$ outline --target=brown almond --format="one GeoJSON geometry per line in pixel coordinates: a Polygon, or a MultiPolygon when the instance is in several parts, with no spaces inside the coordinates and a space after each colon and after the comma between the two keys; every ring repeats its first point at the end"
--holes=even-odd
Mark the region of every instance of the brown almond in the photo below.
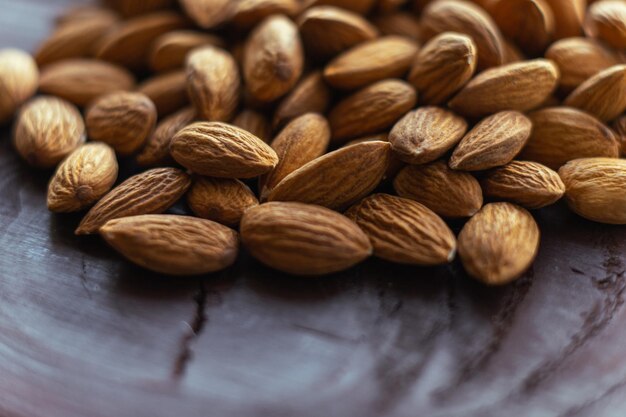
{"type": "Polygon", "coordinates": [[[621,154],[626,157],[626,115],[622,115],[622,116],[615,120],[612,126],[616,134],[618,141],[621,145],[621,154]]]}
{"type": "Polygon", "coordinates": [[[484,206],[463,228],[458,239],[458,249],[462,263],[469,275],[488,285],[504,285],[520,277],[531,265],[538,251],[540,238],[540,231],[535,221],[530,213],[521,207],[508,203],[492,203],[484,206]]]}
{"type": "Polygon", "coordinates": [[[108,8],[99,5],[89,4],[82,5],[71,6],[63,11],[55,18],[56,28],[59,28],[66,24],[70,25],[76,23],[83,22],[87,20],[113,20],[117,21],[119,18],[118,14],[114,11],[108,8]]]}
{"type": "Polygon", "coordinates": [[[419,41],[421,37],[421,29],[416,16],[410,13],[401,11],[389,14],[384,14],[373,17],[373,23],[381,34],[388,36],[392,35],[405,37],[414,41],[419,41]]]}
{"type": "MultiPolygon", "coordinates": [[[[385,174],[383,178],[383,182],[394,178],[398,173],[406,164],[398,158],[392,153],[390,157],[389,165],[385,174]]],[[[368,135],[352,140],[342,146],[345,147],[361,143],[379,141],[388,142],[388,135],[384,133],[379,133],[381,134],[368,135]]]]}
{"type": "Polygon", "coordinates": [[[551,41],[555,26],[555,22],[552,10],[547,2],[543,0],[497,0],[490,9],[491,14],[495,21],[498,25],[503,35],[510,39],[525,52],[530,55],[542,54],[551,41]]]}
{"type": "Polygon", "coordinates": [[[509,201],[531,209],[538,209],[553,204],[561,198],[565,191],[565,186],[556,172],[545,166],[535,162],[523,161],[513,161],[506,165],[488,172],[480,182],[485,196],[492,199],[509,201]]]}
{"type": "Polygon", "coordinates": [[[273,123],[275,127],[279,127],[290,120],[307,113],[317,113],[324,114],[328,108],[331,98],[331,92],[324,80],[321,71],[315,71],[302,78],[302,79],[285,98],[281,101],[274,114],[274,119],[273,123]]]}
{"type": "Polygon", "coordinates": [[[336,150],[314,160],[294,171],[283,179],[279,184],[272,189],[268,197],[268,201],[297,201],[305,203],[314,204],[338,210],[344,209],[370,193],[377,187],[384,177],[388,167],[391,155],[390,146],[387,142],[364,142],[336,150]]]}
{"type": "Polygon", "coordinates": [[[102,96],[95,101],[86,112],[85,119],[90,139],[103,142],[111,146],[119,155],[129,155],[140,149],[154,130],[157,120],[157,113],[155,105],[146,95],[140,93],[118,92],[102,96]]]}
{"type": "Polygon", "coordinates": [[[117,178],[118,172],[118,164],[113,149],[103,143],[88,143],[80,147],[70,154],[59,166],[48,186],[47,205],[48,209],[53,212],[73,212],[82,210],[90,206],[111,190],[117,178]]]}
{"type": "Polygon", "coordinates": [[[34,95],[37,89],[39,74],[36,63],[30,55],[22,51],[15,49],[2,49],[0,52],[0,125],[10,120],[21,105],[34,95]]]}
{"type": "Polygon", "coordinates": [[[626,48],[626,4],[621,0],[602,0],[590,5],[587,12],[584,26],[585,32],[588,36],[596,38],[617,49],[622,49],[626,48]]]}
{"type": "Polygon", "coordinates": [[[161,165],[167,165],[173,163],[169,150],[170,143],[175,134],[195,120],[197,116],[194,108],[189,107],[183,109],[176,113],[167,117],[158,123],[154,132],[148,139],[144,147],[135,158],[138,165],[146,167],[153,167],[161,165]]]}
{"type": "Polygon", "coordinates": [[[569,95],[564,102],[565,105],[578,108],[594,115],[603,121],[610,121],[614,119],[626,110],[626,65],[615,65],[604,70],[598,73],[584,82],[569,95]]]}
{"type": "Polygon", "coordinates": [[[442,217],[453,218],[469,217],[475,214],[483,205],[483,196],[479,182],[469,173],[451,170],[443,160],[423,165],[411,165],[402,169],[393,181],[394,190],[402,197],[414,200],[424,205],[442,217]]]}
{"type": "Polygon", "coordinates": [[[476,70],[477,58],[476,46],[469,36],[453,33],[442,33],[429,40],[418,53],[412,65],[408,78],[409,82],[416,88],[420,95],[420,102],[426,104],[439,104],[443,103],[468,82],[476,70]]]}
{"type": "Polygon", "coordinates": [[[510,64],[484,71],[471,80],[448,104],[455,111],[461,114],[472,117],[479,117],[505,110],[527,111],[539,106],[550,96],[557,86],[559,75],[557,66],[551,61],[543,59],[533,60],[510,64]]]}
{"type": "Polygon", "coordinates": [[[176,0],[104,0],[105,5],[113,9],[126,18],[141,15],[158,10],[170,8],[175,5],[176,0]]]}
{"type": "Polygon", "coordinates": [[[189,98],[187,92],[187,78],[185,70],[178,70],[172,72],[159,74],[147,79],[137,87],[137,91],[146,95],[152,100],[156,107],[160,117],[166,116],[175,112],[185,107],[189,104],[189,98]]]}
{"type": "Polygon", "coordinates": [[[619,147],[613,132],[600,121],[587,113],[569,107],[552,107],[533,112],[529,116],[533,124],[533,131],[529,140],[520,155],[521,159],[538,162],[555,170],[570,160],[587,157],[619,157],[619,147]]]}
{"type": "Polygon", "coordinates": [[[196,216],[215,221],[222,224],[233,227],[237,227],[243,215],[246,210],[259,204],[258,200],[248,186],[236,179],[231,179],[200,177],[195,180],[187,195],[187,203],[196,216]]]}
{"type": "Polygon", "coordinates": [[[401,80],[391,79],[381,81],[359,90],[341,101],[333,108],[329,115],[329,121],[331,125],[333,141],[337,143],[345,142],[349,139],[382,131],[390,127],[412,108],[416,105],[417,94],[413,87],[401,80]]]}
{"type": "Polygon", "coordinates": [[[241,235],[243,243],[254,257],[266,265],[283,272],[298,275],[322,275],[342,271],[362,262],[372,254],[372,247],[369,239],[356,224],[344,216],[323,207],[291,202],[275,202],[261,205],[250,209],[244,214],[241,224],[241,235]]]}
{"type": "Polygon", "coordinates": [[[262,114],[253,110],[248,109],[244,109],[233,119],[232,124],[233,125],[247,131],[267,143],[271,140],[271,127],[266,117],[262,114]]]}
{"type": "Polygon", "coordinates": [[[570,37],[580,36],[582,29],[582,23],[584,18],[587,0],[544,0],[548,5],[552,9],[555,23],[554,38],[557,39],[562,39],[570,37]]]}
{"type": "Polygon", "coordinates": [[[24,105],[17,118],[14,130],[14,145],[21,157],[31,165],[41,168],[50,168],[55,166],[68,155],[81,145],[86,139],[84,122],[78,109],[71,104],[59,98],[42,96],[34,99],[24,105]]]}
{"type": "Polygon", "coordinates": [[[456,240],[454,234],[440,217],[425,206],[415,201],[385,194],[374,194],[364,199],[348,210],[346,216],[354,221],[365,233],[369,237],[374,249],[374,256],[397,263],[428,266],[445,264],[452,261],[456,253],[456,240]]]}
{"type": "Polygon", "coordinates": [[[518,47],[510,41],[505,38],[503,43],[505,52],[505,59],[504,64],[508,64],[527,60],[527,59],[518,47]]]}
{"type": "Polygon", "coordinates": [[[179,0],[181,6],[187,15],[199,26],[204,29],[210,29],[221,25],[229,20],[235,12],[236,2],[229,0],[179,0]]]}
{"type": "Polygon", "coordinates": [[[194,275],[205,274],[223,270],[234,263],[238,254],[239,242],[237,233],[230,228],[208,220],[185,216],[154,214],[120,218],[109,221],[99,231],[104,240],[129,260],[142,267],[155,272],[172,275],[194,275]]]}
{"type": "Polygon", "coordinates": [[[162,213],[178,201],[186,192],[191,184],[191,179],[186,173],[179,169],[173,168],[156,168],[133,176],[120,184],[103,197],[84,217],[74,233],[78,235],[92,234],[97,232],[102,226],[110,220],[123,217],[147,214],[157,214],[162,213]]]}
{"type": "Polygon", "coordinates": [[[389,141],[395,155],[404,162],[412,164],[421,164],[433,161],[439,158],[460,142],[467,130],[467,124],[464,119],[447,110],[432,106],[427,106],[408,113],[399,121],[395,125],[389,135],[389,141]]]}
{"type": "Polygon", "coordinates": [[[315,0],[313,4],[322,6],[320,5],[332,6],[343,9],[351,11],[362,15],[366,15],[372,8],[376,2],[376,0],[315,0]]]}
{"type": "Polygon", "coordinates": [[[213,35],[191,30],[179,30],[166,33],[156,38],[150,49],[148,60],[150,68],[154,71],[159,72],[167,72],[184,68],[187,56],[191,51],[199,47],[210,45],[218,47],[222,47],[223,43],[221,39],[213,35]]]}
{"type": "Polygon", "coordinates": [[[67,100],[79,106],[85,106],[98,96],[116,91],[127,91],[132,90],[135,82],[133,75],[124,68],[98,60],[84,59],[69,59],[55,62],[45,67],[41,73],[39,85],[40,92],[57,96],[67,100]]]}
{"type": "Polygon", "coordinates": [[[177,133],[172,140],[170,146],[170,153],[176,161],[192,171],[201,175],[224,178],[250,178],[259,176],[272,170],[279,163],[278,158],[274,150],[260,139],[248,132],[234,126],[219,122],[199,122],[188,126],[177,133]]]}
{"type": "Polygon", "coordinates": [[[298,0],[240,0],[237,4],[231,21],[237,26],[241,28],[251,28],[266,18],[272,15],[281,14],[292,16],[296,15],[300,10],[300,4],[298,0]]]}
{"type": "Polygon", "coordinates": [[[611,224],[626,225],[626,160],[609,158],[585,158],[571,161],[559,169],[559,174],[566,187],[566,199],[570,208],[579,215],[593,221],[611,224]]]}

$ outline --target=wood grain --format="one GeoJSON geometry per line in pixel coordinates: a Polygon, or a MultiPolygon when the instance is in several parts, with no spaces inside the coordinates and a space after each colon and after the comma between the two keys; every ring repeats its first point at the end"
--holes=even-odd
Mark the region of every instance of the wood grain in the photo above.
{"type": "MultiPolygon", "coordinates": [[[[18,160],[9,143],[8,126],[2,130],[0,152],[0,415],[4,417],[205,416],[389,416],[494,417],[499,416],[622,417],[626,409],[626,310],[623,305],[626,286],[626,228],[597,225],[570,214],[562,204],[535,213],[543,233],[541,253],[530,272],[512,286],[489,290],[465,276],[458,264],[443,268],[404,268],[373,260],[345,273],[322,279],[290,278],[268,270],[246,256],[224,273],[200,279],[165,278],[140,270],[122,260],[97,238],[72,235],[80,216],[54,216],[45,211],[45,188],[51,172],[34,172],[18,160]]],[[[31,49],[48,29],[51,16],[72,0],[0,0],[0,47],[11,45],[31,49]]]]}

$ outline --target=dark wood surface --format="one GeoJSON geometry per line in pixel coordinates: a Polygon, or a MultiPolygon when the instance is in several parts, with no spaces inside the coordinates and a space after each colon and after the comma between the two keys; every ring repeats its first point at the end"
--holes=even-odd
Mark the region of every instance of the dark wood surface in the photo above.
{"type": "MultiPolygon", "coordinates": [[[[467,278],[458,265],[429,269],[396,267],[374,259],[343,274],[316,280],[282,276],[245,257],[229,271],[200,279],[167,278],[149,274],[121,260],[97,238],[77,238],[71,233],[80,217],[50,215],[45,208],[46,182],[51,172],[33,171],[18,160],[9,143],[9,127],[4,127],[0,149],[0,417],[44,417],[299,416],[394,416],[489,417],[493,416],[618,417],[626,416],[626,311],[624,301],[626,258],[626,228],[592,224],[571,214],[562,204],[535,214],[543,232],[541,252],[533,268],[520,280],[506,288],[488,289],[467,278]]],[[[48,32],[53,14],[78,0],[0,0],[0,47],[17,46],[30,50],[48,32]]]]}

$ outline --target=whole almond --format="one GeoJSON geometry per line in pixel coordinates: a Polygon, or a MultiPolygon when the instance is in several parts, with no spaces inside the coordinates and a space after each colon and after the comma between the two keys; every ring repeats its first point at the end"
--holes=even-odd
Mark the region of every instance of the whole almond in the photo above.
{"type": "Polygon", "coordinates": [[[241,224],[241,235],[243,243],[254,257],[263,263],[277,270],[296,275],[322,275],[341,271],[349,268],[368,258],[372,253],[372,247],[368,237],[356,224],[344,216],[323,207],[291,202],[275,202],[261,205],[250,209],[244,214],[241,224]]]}
{"type": "Polygon", "coordinates": [[[137,154],[136,159],[137,164],[141,166],[148,167],[163,165],[167,165],[173,162],[169,150],[170,143],[175,134],[185,127],[193,122],[196,118],[196,112],[194,108],[188,107],[160,121],[152,135],[148,139],[142,150],[137,154]]]}
{"type": "Polygon", "coordinates": [[[81,145],[86,139],[84,122],[78,109],[71,104],[59,98],[42,96],[34,99],[24,105],[17,118],[14,130],[14,145],[21,157],[31,165],[41,168],[50,168],[55,166],[68,155],[81,145]]]}
{"type": "Polygon", "coordinates": [[[588,36],[597,38],[611,46],[618,49],[622,49],[626,48],[626,3],[621,0],[604,0],[596,2],[590,6],[586,15],[584,28],[588,36]]]}
{"type": "Polygon", "coordinates": [[[458,239],[458,248],[460,257],[464,267],[471,276],[488,285],[504,285],[520,277],[531,265],[538,251],[540,238],[540,231],[535,221],[530,213],[521,207],[508,203],[492,203],[484,206],[463,228],[458,239]]]}
{"type": "Polygon", "coordinates": [[[283,14],[289,16],[294,16],[299,12],[300,8],[299,0],[240,0],[237,4],[232,19],[233,23],[237,26],[244,29],[253,27],[269,16],[277,14],[283,14]]]}
{"type": "Polygon", "coordinates": [[[626,157],[626,115],[622,115],[622,116],[615,120],[612,126],[616,134],[618,141],[621,145],[621,154],[626,157]]]}
{"type": "Polygon", "coordinates": [[[547,2],[543,0],[497,0],[490,9],[491,14],[498,25],[502,33],[508,38],[512,40],[525,52],[530,55],[536,55],[542,53],[551,41],[555,26],[555,22],[552,10],[547,2]]]}
{"type": "Polygon", "coordinates": [[[210,29],[223,24],[231,18],[235,11],[236,2],[229,0],[179,0],[180,4],[187,15],[199,26],[204,29],[210,29]]]}
{"type": "Polygon", "coordinates": [[[55,62],[45,67],[41,73],[39,87],[41,92],[63,98],[79,106],[85,106],[98,96],[115,91],[127,91],[133,89],[135,80],[132,74],[123,68],[115,65],[98,60],[84,59],[69,59],[55,62]]]}
{"type": "Polygon", "coordinates": [[[117,21],[119,17],[117,13],[109,8],[100,5],[88,4],[79,5],[71,6],[63,11],[56,17],[55,21],[57,29],[65,25],[70,25],[88,20],[102,20],[109,21],[113,20],[117,21]]]}
{"type": "Polygon", "coordinates": [[[559,169],[559,174],[566,187],[566,199],[570,208],[579,215],[593,221],[611,224],[626,224],[626,160],[609,158],[585,158],[571,161],[559,169]]]}
{"type": "Polygon", "coordinates": [[[510,64],[484,71],[471,80],[448,104],[455,111],[461,114],[472,117],[479,117],[505,110],[527,111],[539,106],[550,96],[557,86],[559,75],[557,66],[551,61],[543,59],[533,60],[510,64]]]}
{"type": "Polygon", "coordinates": [[[538,162],[555,170],[570,160],[587,157],[617,157],[619,153],[619,147],[614,134],[608,127],[594,117],[576,109],[565,107],[552,107],[533,112],[529,116],[533,124],[533,131],[520,156],[523,159],[538,162]]]}
{"type": "Polygon", "coordinates": [[[561,198],[565,191],[565,186],[556,172],[545,166],[538,163],[525,161],[513,161],[506,165],[488,172],[481,181],[483,192],[486,197],[493,199],[509,201],[531,209],[538,209],[553,204],[561,198]]]}
{"type": "Polygon", "coordinates": [[[449,150],[459,143],[465,134],[468,126],[464,119],[447,110],[432,106],[427,106],[408,113],[399,121],[395,125],[389,135],[389,141],[396,156],[403,161],[412,164],[420,164],[433,161],[441,157],[449,150]]]}
{"type": "Polygon", "coordinates": [[[292,89],[302,74],[304,62],[303,50],[297,28],[293,22],[286,17],[278,15],[270,17],[257,26],[248,39],[245,47],[244,70],[244,76],[249,93],[255,98],[263,102],[270,102],[284,95],[292,89]]]}
{"type": "Polygon", "coordinates": [[[557,39],[562,39],[570,37],[579,36],[582,31],[582,22],[584,18],[587,0],[544,0],[548,4],[551,10],[552,8],[555,23],[554,38],[557,39]]]}
{"type": "Polygon", "coordinates": [[[376,0],[315,0],[314,3],[316,5],[321,5],[332,6],[340,8],[364,15],[368,13],[372,8],[376,2],[376,0]]]}
{"type": "Polygon", "coordinates": [[[422,30],[427,39],[444,32],[455,32],[467,35],[473,39],[478,51],[478,67],[482,69],[501,65],[504,61],[504,54],[503,39],[499,29],[493,20],[483,9],[468,1],[458,0],[439,0],[428,5],[423,12],[421,19],[422,30]]]}
{"type": "Polygon", "coordinates": [[[614,119],[626,110],[626,65],[615,65],[604,70],[598,73],[584,82],[569,95],[564,102],[565,105],[578,108],[594,115],[604,121],[609,121],[614,119]]]}
{"type": "Polygon", "coordinates": [[[483,120],[464,136],[450,158],[450,167],[457,170],[476,171],[504,165],[510,162],[523,148],[531,134],[532,126],[532,121],[519,112],[511,111],[506,111],[498,113],[483,120]]]}
{"type": "Polygon", "coordinates": [[[469,173],[451,170],[443,160],[423,165],[411,165],[402,169],[394,179],[393,186],[396,192],[402,197],[414,200],[424,205],[442,217],[453,218],[470,217],[480,210],[483,204],[483,196],[479,182],[469,173]]]}
{"type": "Polygon", "coordinates": [[[144,14],[155,11],[172,7],[176,2],[176,0],[104,0],[105,5],[113,9],[126,18],[144,14]]]}
{"type": "Polygon", "coordinates": [[[475,44],[469,36],[453,33],[442,33],[429,40],[418,53],[412,65],[408,78],[409,82],[416,88],[420,95],[420,102],[426,104],[441,104],[468,82],[475,72],[477,61],[477,53],[475,44]]]}
{"type": "Polygon", "coordinates": [[[187,90],[199,116],[204,119],[212,121],[228,121],[232,118],[239,103],[240,77],[237,64],[232,56],[224,50],[213,46],[207,46],[195,50],[188,55],[186,66],[187,82],[187,90]]]}
{"type": "Polygon", "coordinates": [[[172,140],[170,146],[170,153],[176,161],[192,171],[201,175],[224,178],[250,178],[259,176],[272,170],[279,163],[278,158],[274,150],[260,139],[248,132],[234,126],[219,122],[199,122],[188,126],[177,133],[172,140]]]}
{"type": "Polygon", "coordinates": [[[265,199],[271,190],[277,185],[288,175],[299,168],[324,154],[328,146],[330,138],[330,128],[326,119],[318,114],[309,113],[299,117],[290,122],[278,135],[271,144],[279,158],[279,162],[271,172],[260,178],[259,186],[261,199],[265,199]]]}
{"type": "Polygon", "coordinates": [[[320,71],[314,71],[303,78],[283,100],[281,101],[274,114],[274,119],[273,123],[275,127],[279,127],[290,120],[307,113],[317,113],[324,114],[329,106],[331,96],[331,92],[329,88],[326,84],[320,71]]]}
{"type": "Polygon", "coordinates": [[[343,53],[331,61],[324,69],[325,80],[332,86],[341,89],[353,89],[362,87],[384,79],[404,76],[408,70],[418,49],[417,44],[406,38],[395,36],[388,36],[360,44],[343,53]]]}
{"type": "Polygon", "coordinates": [[[398,263],[429,266],[445,264],[452,261],[456,253],[456,240],[454,235],[442,219],[425,206],[412,200],[385,194],[374,194],[364,199],[348,210],[346,216],[354,221],[369,237],[374,249],[374,255],[383,259],[398,263]]]}
{"type": "Polygon", "coordinates": [[[329,121],[331,125],[333,141],[337,143],[345,142],[349,139],[382,131],[390,127],[413,107],[417,100],[417,95],[412,86],[400,80],[392,79],[377,82],[356,92],[339,102],[332,110],[329,115],[329,121]]]}
{"type": "Polygon", "coordinates": [[[338,149],[314,160],[294,171],[283,179],[278,185],[273,188],[268,196],[268,201],[295,201],[319,205],[338,210],[344,209],[370,193],[375,189],[384,177],[390,162],[390,145],[386,142],[376,142],[361,143],[338,149]]]}
{"type": "Polygon", "coordinates": [[[238,254],[239,241],[237,233],[230,228],[208,220],[185,216],[154,214],[120,218],[109,221],[99,231],[104,240],[133,263],[155,272],[172,275],[199,275],[223,270],[234,263],[238,254]]]}
{"type": "Polygon", "coordinates": [[[238,226],[243,215],[246,210],[259,204],[258,200],[248,186],[236,179],[228,179],[201,177],[195,180],[187,196],[187,203],[196,216],[215,221],[219,223],[234,227],[238,226]]]}
{"type": "Polygon", "coordinates": [[[419,41],[421,37],[421,29],[416,16],[408,12],[402,12],[402,11],[389,14],[384,14],[373,17],[373,23],[382,35],[392,35],[401,36],[415,41],[419,41]]]}
{"type": "Polygon", "coordinates": [[[184,171],[174,168],[156,168],[133,176],[129,178],[105,195],[83,218],[75,232],[78,235],[92,234],[97,232],[102,226],[110,220],[123,217],[147,214],[160,214],[177,202],[186,192],[192,183],[190,177],[184,171]]]}
{"type": "Polygon", "coordinates": [[[147,79],[143,83],[138,86],[137,91],[146,95],[152,100],[156,107],[160,117],[166,116],[180,110],[189,104],[189,98],[187,92],[187,76],[185,70],[178,70],[172,72],[159,74],[147,79]]]}
{"type": "Polygon", "coordinates": [[[73,212],[82,210],[90,206],[111,190],[117,178],[118,172],[118,164],[113,149],[103,143],[89,143],[80,147],[70,154],[59,166],[48,186],[47,205],[49,210],[53,212],[73,212]]]}
{"type": "Polygon", "coordinates": [[[262,114],[253,110],[248,109],[244,109],[233,119],[232,124],[233,125],[247,131],[267,143],[271,140],[271,127],[266,117],[262,114]]]}
{"type": "MultiPolygon", "coordinates": [[[[394,178],[398,173],[406,164],[400,160],[392,153],[389,161],[389,165],[385,174],[383,177],[383,182],[394,178]]],[[[366,142],[372,142],[379,141],[388,142],[388,135],[383,133],[379,133],[381,134],[368,135],[352,140],[343,145],[345,147],[366,142]]]]}
{"type": "Polygon", "coordinates": [[[34,95],[38,87],[38,80],[39,74],[36,63],[31,56],[22,51],[14,49],[2,49],[0,52],[0,125],[11,119],[21,105],[34,95]]]}
{"type": "Polygon", "coordinates": [[[191,30],[178,30],[165,33],[155,39],[150,49],[148,61],[151,69],[157,72],[167,72],[183,68],[188,54],[196,48],[203,46],[210,45],[220,47],[224,45],[221,39],[213,35],[191,30]]]}

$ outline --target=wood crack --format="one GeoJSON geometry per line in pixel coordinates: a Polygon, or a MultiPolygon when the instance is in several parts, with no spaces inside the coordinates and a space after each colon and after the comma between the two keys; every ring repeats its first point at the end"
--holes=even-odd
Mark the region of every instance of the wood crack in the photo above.
{"type": "Polygon", "coordinates": [[[193,357],[193,352],[192,347],[193,343],[203,330],[207,321],[207,316],[206,312],[208,295],[207,287],[205,281],[201,281],[198,292],[193,298],[195,305],[195,313],[193,318],[189,324],[189,328],[181,339],[178,354],[175,360],[172,374],[174,379],[179,379],[184,376],[188,366],[193,357]]]}

